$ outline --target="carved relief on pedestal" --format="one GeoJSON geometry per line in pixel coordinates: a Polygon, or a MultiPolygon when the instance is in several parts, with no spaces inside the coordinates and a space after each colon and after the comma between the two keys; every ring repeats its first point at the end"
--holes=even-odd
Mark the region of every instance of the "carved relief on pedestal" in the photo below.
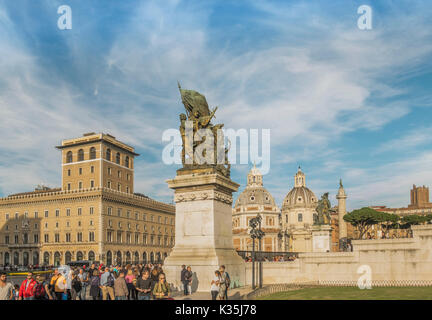
{"type": "Polygon", "coordinates": [[[224,193],[212,190],[207,190],[207,191],[185,192],[181,193],[177,193],[176,192],[174,201],[177,203],[182,202],[194,201],[203,200],[214,200],[223,202],[228,204],[232,204],[232,196],[228,195],[224,193]]]}

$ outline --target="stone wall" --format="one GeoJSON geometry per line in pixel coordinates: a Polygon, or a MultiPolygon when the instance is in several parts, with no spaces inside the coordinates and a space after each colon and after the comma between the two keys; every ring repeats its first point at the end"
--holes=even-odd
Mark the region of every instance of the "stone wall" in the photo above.
{"type": "MultiPolygon", "coordinates": [[[[357,273],[359,266],[369,266],[372,274],[372,285],[432,285],[432,225],[412,226],[413,232],[413,238],[399,239],[359,240],[353,241],[353,252],[305,253],[300,255],[297,260],[289,262],[263,262],[263,274],[264,284],[293,283],[314,283],[324,285],[355,285],[358,279],[365,272],[357,273]]],[[[247,262],[246,269],[246,284],[251,285],[252,264],[247,262]]]]}

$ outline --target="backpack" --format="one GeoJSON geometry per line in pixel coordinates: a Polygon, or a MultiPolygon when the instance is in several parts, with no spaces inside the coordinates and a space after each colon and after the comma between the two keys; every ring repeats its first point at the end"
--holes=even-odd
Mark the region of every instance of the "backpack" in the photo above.
{"type": "Polygon", "coordinates": [[[40,283],[35,286],[34,297],[37,299],[41,299],[45,298],[46,293],[45,290],[43,283],[40,283]]]}
{"type": "Polygon", "coordinates": [[[80,281],[76,278],[72,281],[72,286],[77,293],[81,291],[82,286],[80,281]]]}
{"type": "Polygon", "coordinates": [[[107,279],[107,286],[112,287],[114,286],[114,278],[112,274],[113,273],[109,273],[109,275],[107,279]]]}

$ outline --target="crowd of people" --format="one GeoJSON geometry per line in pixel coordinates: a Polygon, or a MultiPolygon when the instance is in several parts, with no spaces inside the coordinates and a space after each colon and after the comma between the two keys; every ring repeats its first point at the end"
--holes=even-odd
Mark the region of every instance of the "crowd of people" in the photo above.
{"type": "MultiPolygon", "coordinates": [[[[0,272],[0,300],[173,300],[170,283],[168,284],[161,265],[144,264],[146,265],[106,266],[93,264],[89,267],[74,267],[64,266],[54,269],[52,273],[46,274],[35,274],[30,269],[24,280],[19,284],[14,285],[8,281],[6,272],[0,272]]],[[[229,287],[231,282],[229,275],[225,270],[225,266],[220,266],[211,282],[211,295],[213,300],[227,300],[229,287]]],[[[180,277],[185,296],[192,294],[193,273],[191,267],[182,266],[180,277]]]]}
{"type": "Polygon", "coordinates": [[[113,266],[109,267],[93,264],[88,268],[84,267],[67,267],[57,268],[53,270],[52,274],[43,275],[41,274],[34,275],[33,271],[28,271],[26,278],[20,285],[13,285],[7,281],[7,274],[2,272],[0,278],[0,300],[85,300],[89,299],[96,300],[150,300],[171,299],[171,288],[167,282],[161,265],[151,265],[153,264],[139,265],[113,266]]]}

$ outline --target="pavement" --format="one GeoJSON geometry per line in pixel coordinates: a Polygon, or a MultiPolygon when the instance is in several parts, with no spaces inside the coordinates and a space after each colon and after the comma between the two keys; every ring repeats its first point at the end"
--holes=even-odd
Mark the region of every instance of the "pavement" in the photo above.
{"type": "MultiPolygon", "coordinates": [[[[209,292],[195,292],[190,295],[185,296],[184,297],[183,292],[178,291],[173,293],[172,295],[175,300],[211,300],[211,293],[209,292]]],[[[243,296],[251,292],[252,290],[250,286],[246,286],[246,287],[235,288],[228,291],[228,300],[242,300],[243,296]]]]}

